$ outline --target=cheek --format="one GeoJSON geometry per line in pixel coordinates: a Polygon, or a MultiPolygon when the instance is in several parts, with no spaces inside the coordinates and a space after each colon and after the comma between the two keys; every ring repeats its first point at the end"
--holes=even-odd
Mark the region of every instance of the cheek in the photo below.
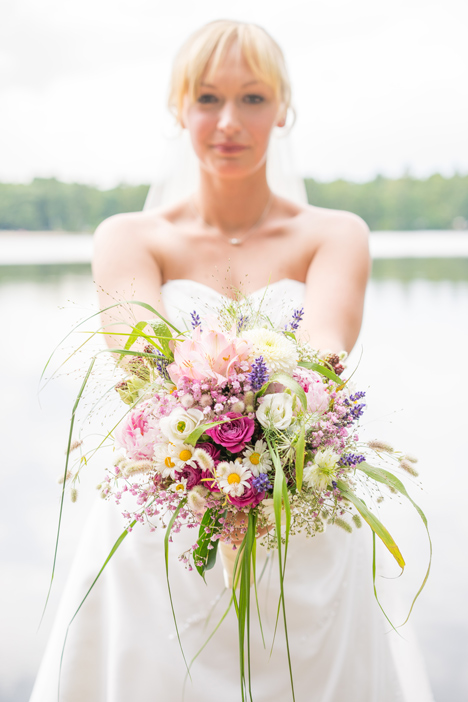
{"type": "Polygon", "coordinates": [[[187,127],[189,132],[195,149],[197,150],[203,147],[213,132],[216,127],[216,115],[209,113],[196,113],[196,112],[189,115],[187,121],[187,127]]]}

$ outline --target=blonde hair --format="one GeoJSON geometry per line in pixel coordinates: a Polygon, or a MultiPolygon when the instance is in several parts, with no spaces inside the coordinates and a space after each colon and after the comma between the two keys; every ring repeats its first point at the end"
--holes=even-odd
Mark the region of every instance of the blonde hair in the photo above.
{"type": "Polygon", "coordinates": [[[183,45],[176,56],[173,66],[168,105],[180,124],[184,99],[187,94],[191,101],[195,100],[196,94],[203,75],[210,63],[210,71],[215,71],[232,45],[236,42],[249,67],[256,76],[274,89],[277,98],[283,106],[285,114],[291,102],[291,87],[282,50],[270,35],[258,25],[227,20],[218,20],[205,25],[190,36],[183,45]]]}

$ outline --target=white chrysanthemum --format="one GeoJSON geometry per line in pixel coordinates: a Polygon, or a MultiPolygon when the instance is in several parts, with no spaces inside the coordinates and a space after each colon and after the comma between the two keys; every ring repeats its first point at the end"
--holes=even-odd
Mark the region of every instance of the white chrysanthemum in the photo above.
{"type": "Polygon", "coordinates": [[[253,361],[261,355],[270,373],[281,371],[290,373],[297,367],[298,355],[295,344],[289,339],[283,335],[268,329],[261,328],[252,330],[246,332],[244,336],[250,343],[251,341],[253,348],[248,360],[253,361]]]}
{"type": "Polygon", "coordinates": [[[170,441],[169,443],[160,444],[156,446],[154,454],[154,467],[164,478],[169,477],[175,480],[175,474],[177,467],[172,454],[174,446],[170,441]]]}
{"type": "Polygon", "coordinates": [[[218,463],[216,473],[217,483],[222,491],[229,495],[238,496],[243,495],[245,487],[250,487],[248,480],[252,475],[251,471],[240,462],[230,462],[225,461],[218,463]]]}
{"type": "Polygon", "coordinates": [[[190,510],[196,514],[202,514],[205,512],[207,505],[205,497],[208,493],[207,489],[201,485],[197,485],[188,493],[187,504],[190,510]]]}
{"type": "Polygon", "coordinates": [[[257,440],[254,447],[249,447],[244,451],[243,458],[243,465],[250,470],[253,475],[257,477],[261,473],[266,473],[271,467],[272,463],[267,444],[262,440],[257,440]]]}
{"type": "Polygon", "coordinates": [[[324,491],[335,477],[337,465],[340,455],[328,447],[322,451],[318,451],[315,456],[312,463],[308,463],[304,469],[303,480],[307,486],[319,491],[324,491]]]}

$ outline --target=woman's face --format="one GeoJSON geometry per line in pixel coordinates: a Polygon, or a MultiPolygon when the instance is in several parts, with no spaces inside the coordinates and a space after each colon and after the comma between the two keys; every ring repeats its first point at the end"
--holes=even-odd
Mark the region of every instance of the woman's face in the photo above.
{"type": "Polygon", "coordinates": [[[249,67],[237,46],[233,45],[228,51],[216,71],[210,73],[209,66],[203,77],[194,102],[190,102],[187,95],[182,116],[183,125],[189,131],[193,147],[202,167],[215,175],[226,178],[242,178],[254,172],[264,163],[272,127],[284,125],[281,106],[272,87],[258,79],[249,67]]]}

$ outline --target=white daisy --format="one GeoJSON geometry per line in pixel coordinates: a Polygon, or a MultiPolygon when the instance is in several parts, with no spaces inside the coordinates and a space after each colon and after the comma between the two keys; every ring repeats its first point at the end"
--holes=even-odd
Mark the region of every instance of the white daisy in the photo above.
{"type": "Polygon", "coordinates": [[[243,495],[245,487],[250,487],[248,480],[252,475],[251,471],[247,468],[243,466],[241,462],[232,462],[222,461],[217,466],[216,473],[217,483],[222,491],[229,495],[238,496],[243,495]]]}
{"type": "Polygon", "coordinates": [[[187,479],[185,478],[181,478],[170,485],[169,490],[175,492],[179,494],[185,494],[186,492],[187,479]]]}
{"type": "Polygon", "coordinates": [[[174,444],[167,442],[169,443],[160,444],[155,448],[154,459],[154,468],[161,474],[163,478],[170,477],[174,480],[177,467],[173,455],[174,444]]]}
{"type": "Polygon", "coordinates": [[[243,465],[251,471],[253,475],[257,477],[261,473],[266,473],[271,467],[272,463],[269,451],[266,443],[262,440],[257,440],[254,447],[249,447],[244,451],[243,458],[243,465]]]}
{"type": "Polygon", "coordinates": [[[289,339],[283,335],[268,329],[260,328],[245,332],[244,337],[253,344],[253,349],[248,360],[253,361],[261,355],[270,373],[278,371],[283,371],[290,374],[296,367],[298,360],[298,354],[295,344],[289,339]]]}
{"type": "Polygon", "coordinates": [[[190,445],[182,443],[177,443],[173,444],[170,444],[169,447],[170,454],[175,465],[178,470],[182,470],[187,463],[192,466],[194,466],[194,458],[195,448],[190,445]]]}

